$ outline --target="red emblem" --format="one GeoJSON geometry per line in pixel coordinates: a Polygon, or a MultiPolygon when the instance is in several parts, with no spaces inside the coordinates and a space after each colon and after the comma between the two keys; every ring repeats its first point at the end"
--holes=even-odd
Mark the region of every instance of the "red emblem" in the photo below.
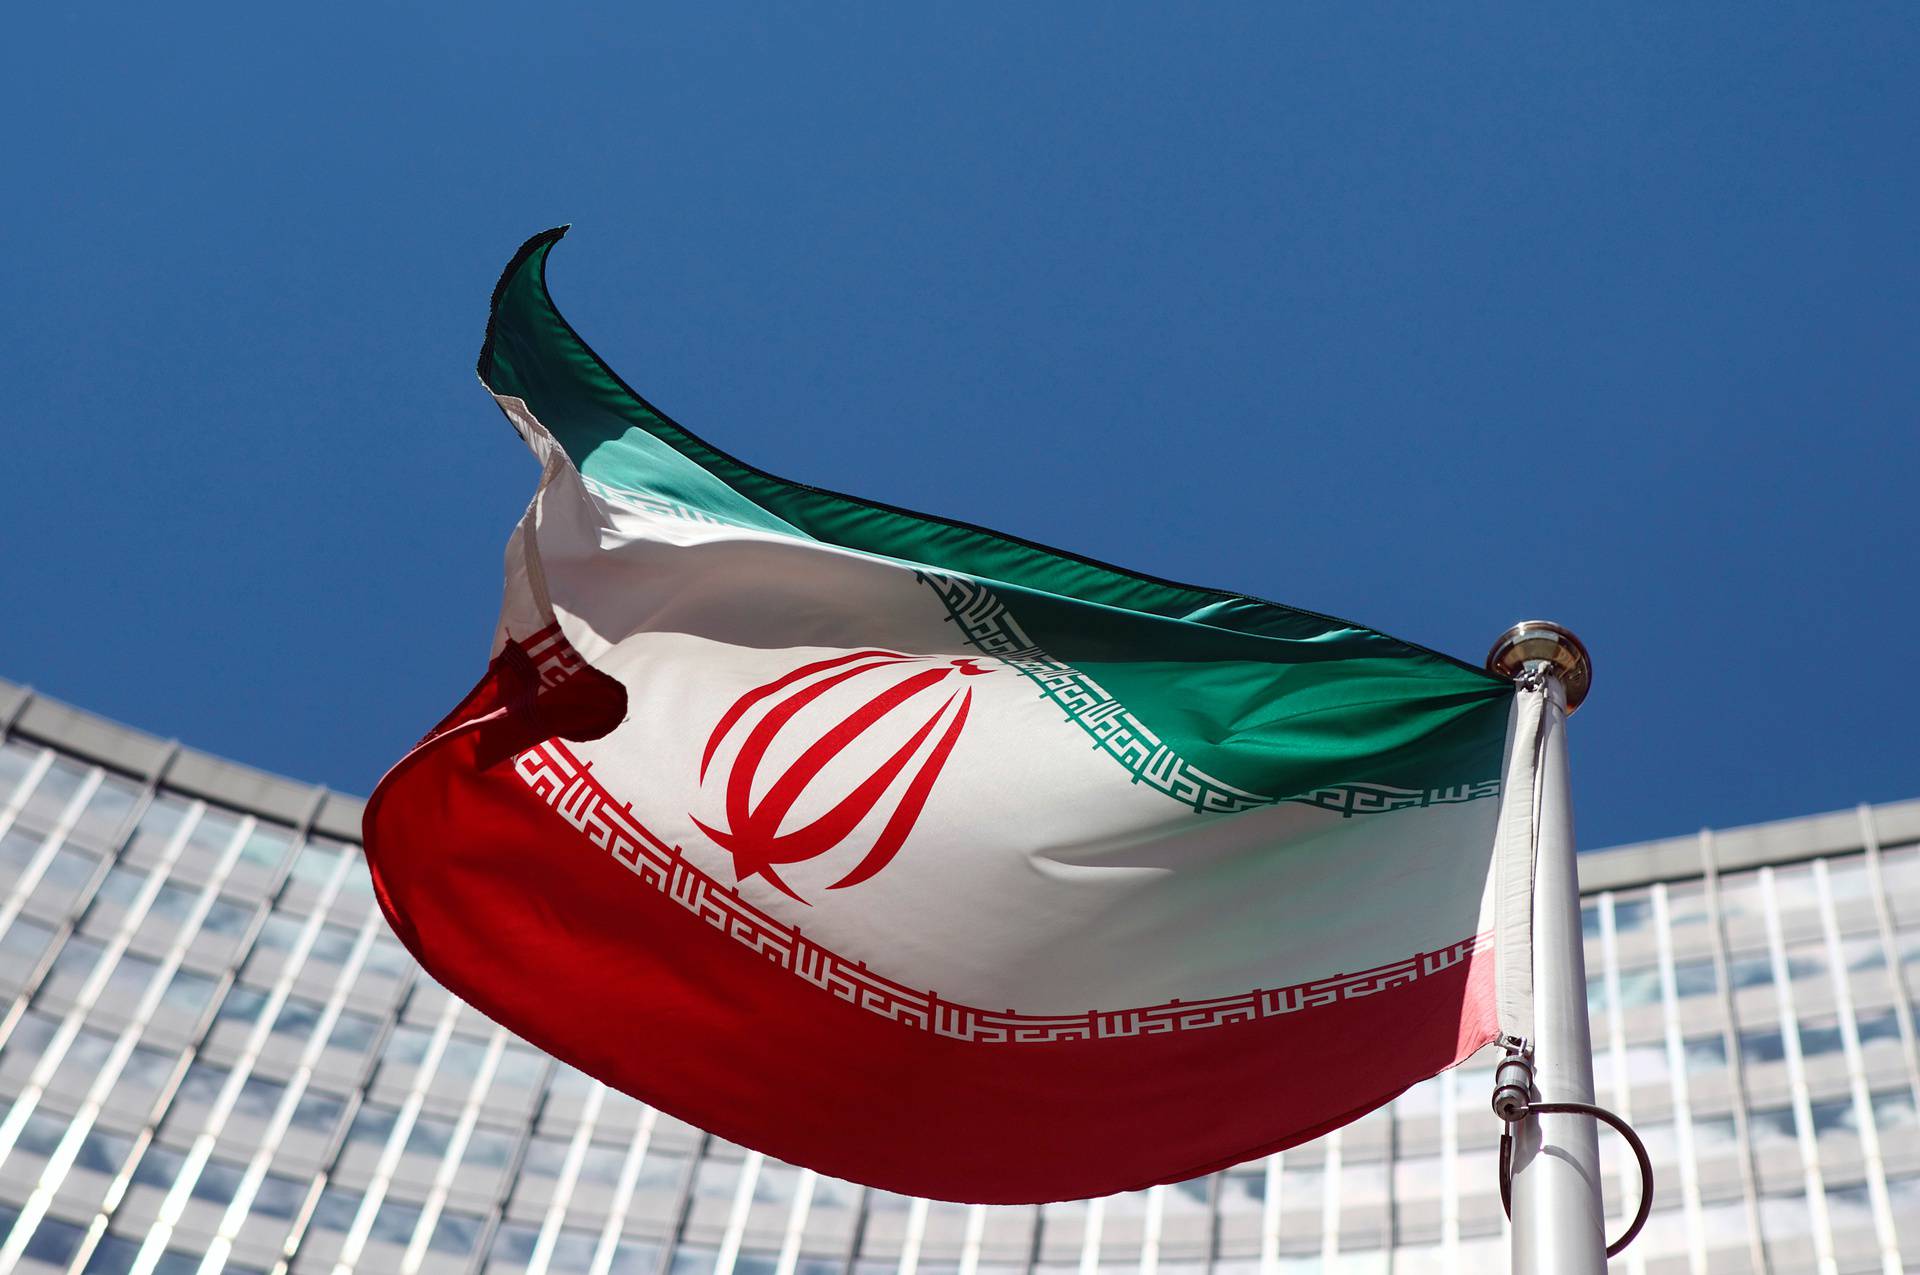
{"type": "Polygon", "coordinates": [[[746,692],[724,713],[707,741],[701,763],[701,783],[722,744],[739,728],[744,734],[724,781],[725,830],[694,820],[704,833],[733,856],[737,880],[759,876],[795,900],[806,902],[774,869],[823,855],[847,840],[911,768],[878,835],[855,867],[827,888],[839,889],[865,882],[888,865],[908,837],[966,721],[972,692],[963,686],[939,693],[944,683],[990,672],[972,659],[938,660],[879,650],[866,650],[811,663],[746,692]],[[781,826],[828,766],[857,740],[924,695],[933,706],[916,729],[875,768],[815,819],[788,831],[781,826]],[[754,801],[756,775],[778,737],[788,728],[820,732],[754,801]],[[833,723],[815,727],[818,711],[795,725],[802,712],[835,688],[872,686],[874,693],[833,723]]]}

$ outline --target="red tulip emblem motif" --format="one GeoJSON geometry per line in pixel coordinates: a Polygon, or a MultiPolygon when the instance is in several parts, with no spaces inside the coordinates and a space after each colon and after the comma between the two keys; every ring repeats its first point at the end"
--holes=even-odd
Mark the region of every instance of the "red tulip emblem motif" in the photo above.
{"type": "Polygon", "coordinates": [[[701,831],[733,856],[737,880],[760,877],[799,903],[808,901],[776,873],[778,868],[816,858],[843,844],[891,796],[891,810],[858,863],[827,889],[843,889],[871,879],[894,859],[909,836],[966,723],[973,693],[965,680],[991,671],[974,660],[913,656],[885,650],[865,650],[810,663],[747,691],[726,710],[711,733],[701,760],[700,777],[703,787],[716,756],[736,735],[740,738],[724,777],[724,829],[694,819],[701,831]],[[823,771],[860,739],[884,738],[889,744],[904,731],[909,733],[863,778],[852,780],[844,763],[822,781],[823,771]],[[798,753],[771,782],[757,784],[760,769],[784,732],[811,734],[814,738],[778,749],[781,756],[798,753]],[[804,798],[809,809],[827,808],[803,823],[791,817],[804,798]],[[839,714],[820,712],[823,699],[852,705],[839,714]],[[821,791],[822,782],[839,782],[847,792],[821,791]],[[847,694],[870,689],[864,698],[847,694]]]}

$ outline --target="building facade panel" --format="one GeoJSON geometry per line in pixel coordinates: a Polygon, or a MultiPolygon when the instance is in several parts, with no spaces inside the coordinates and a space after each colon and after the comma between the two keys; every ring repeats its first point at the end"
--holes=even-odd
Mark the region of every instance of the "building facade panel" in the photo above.
{"type": "MultiPolygon", "coordinates": [[[[750,1153],[612,1091],[512,1038],[430,981],[384,927],[353,839],[360,803],[189,751],[0,682],[0,1210],[0,1271],[139,1272],[586,1272],[628,1275],[1243,1275],[1502,1271],[1507,1264],[1490,1099],[1492,1056],[1478,1058],[1320,1141],[1197,1180],[1099,1200],[1020,1208],[958,1206],[861,1188],[750,1153]]],[[[1615,1268],[1646,1273],[1920,1270],[1920,1065],[1913,998],[1920,989],[1920,801],[1583,855],[1589,995],[1600,1099],[1633,1120],[1654,1156],[1660,1187],[1649,1228],[1615,1268]]],[[[1603,1136],[1603,1169],[1615,1232],[1638,1189],[1631,1157],[1603,1136]]]]}

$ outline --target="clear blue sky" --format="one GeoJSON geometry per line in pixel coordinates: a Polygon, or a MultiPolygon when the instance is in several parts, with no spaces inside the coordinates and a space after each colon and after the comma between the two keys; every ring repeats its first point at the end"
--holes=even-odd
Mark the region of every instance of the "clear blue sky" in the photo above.
{"type": "Polygon", "coordinates": [[[641,7],[27,7],[10,15],[0,98],[7,119],[0,534],[0,673],[91,709],[253,764],[360,793],[480,675],[499,594],[501,545],[532,489],[535,467],[472,377],[490,286],[523,237],[570,220],[552,275],[561,306],[630,382],[715,444],[786,476],[991,525],[1151,572],[1344,616],[1476,661],[1509,621],[1540,614],[1570,623],[1596,652],[1597,687],[1572,740],[1582,842],[1594,846],[1920,794],[1920,518],[1920,240],[1920,20],[1907,5],[1628,6],[1585,10],[979,4],[959,6],[641,7]]]}

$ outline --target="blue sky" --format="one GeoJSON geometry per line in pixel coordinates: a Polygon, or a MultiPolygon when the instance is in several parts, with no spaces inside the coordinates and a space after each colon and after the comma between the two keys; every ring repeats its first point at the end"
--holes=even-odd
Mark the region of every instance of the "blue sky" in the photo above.
{"type": "Polygon", "coordinates": [[[28,9],[12,15],[0,95],[10,129],[1,317],[7,450],[0,468],[0,675],[205,749],[361,794],[481,673],[499,593],[500,552],[536,470],[472,378],[489,288],[518,242],[552,223],[575,224],[552,269],[562,308],[631,383],[716,445],[786,476],[991,525],[1149,572],[1335,613],[1476,661],[1508,622],[1540,614],[1571,624],[1595,651],[1598,685],[1572,736],[1580,836],[1590,847],[1920,794],[1920,680],[1915,679],[1920,292],[1920,20],[1905,6],[1616,6],[1588,9],[983,6],[338,8],[28,9]]]}

